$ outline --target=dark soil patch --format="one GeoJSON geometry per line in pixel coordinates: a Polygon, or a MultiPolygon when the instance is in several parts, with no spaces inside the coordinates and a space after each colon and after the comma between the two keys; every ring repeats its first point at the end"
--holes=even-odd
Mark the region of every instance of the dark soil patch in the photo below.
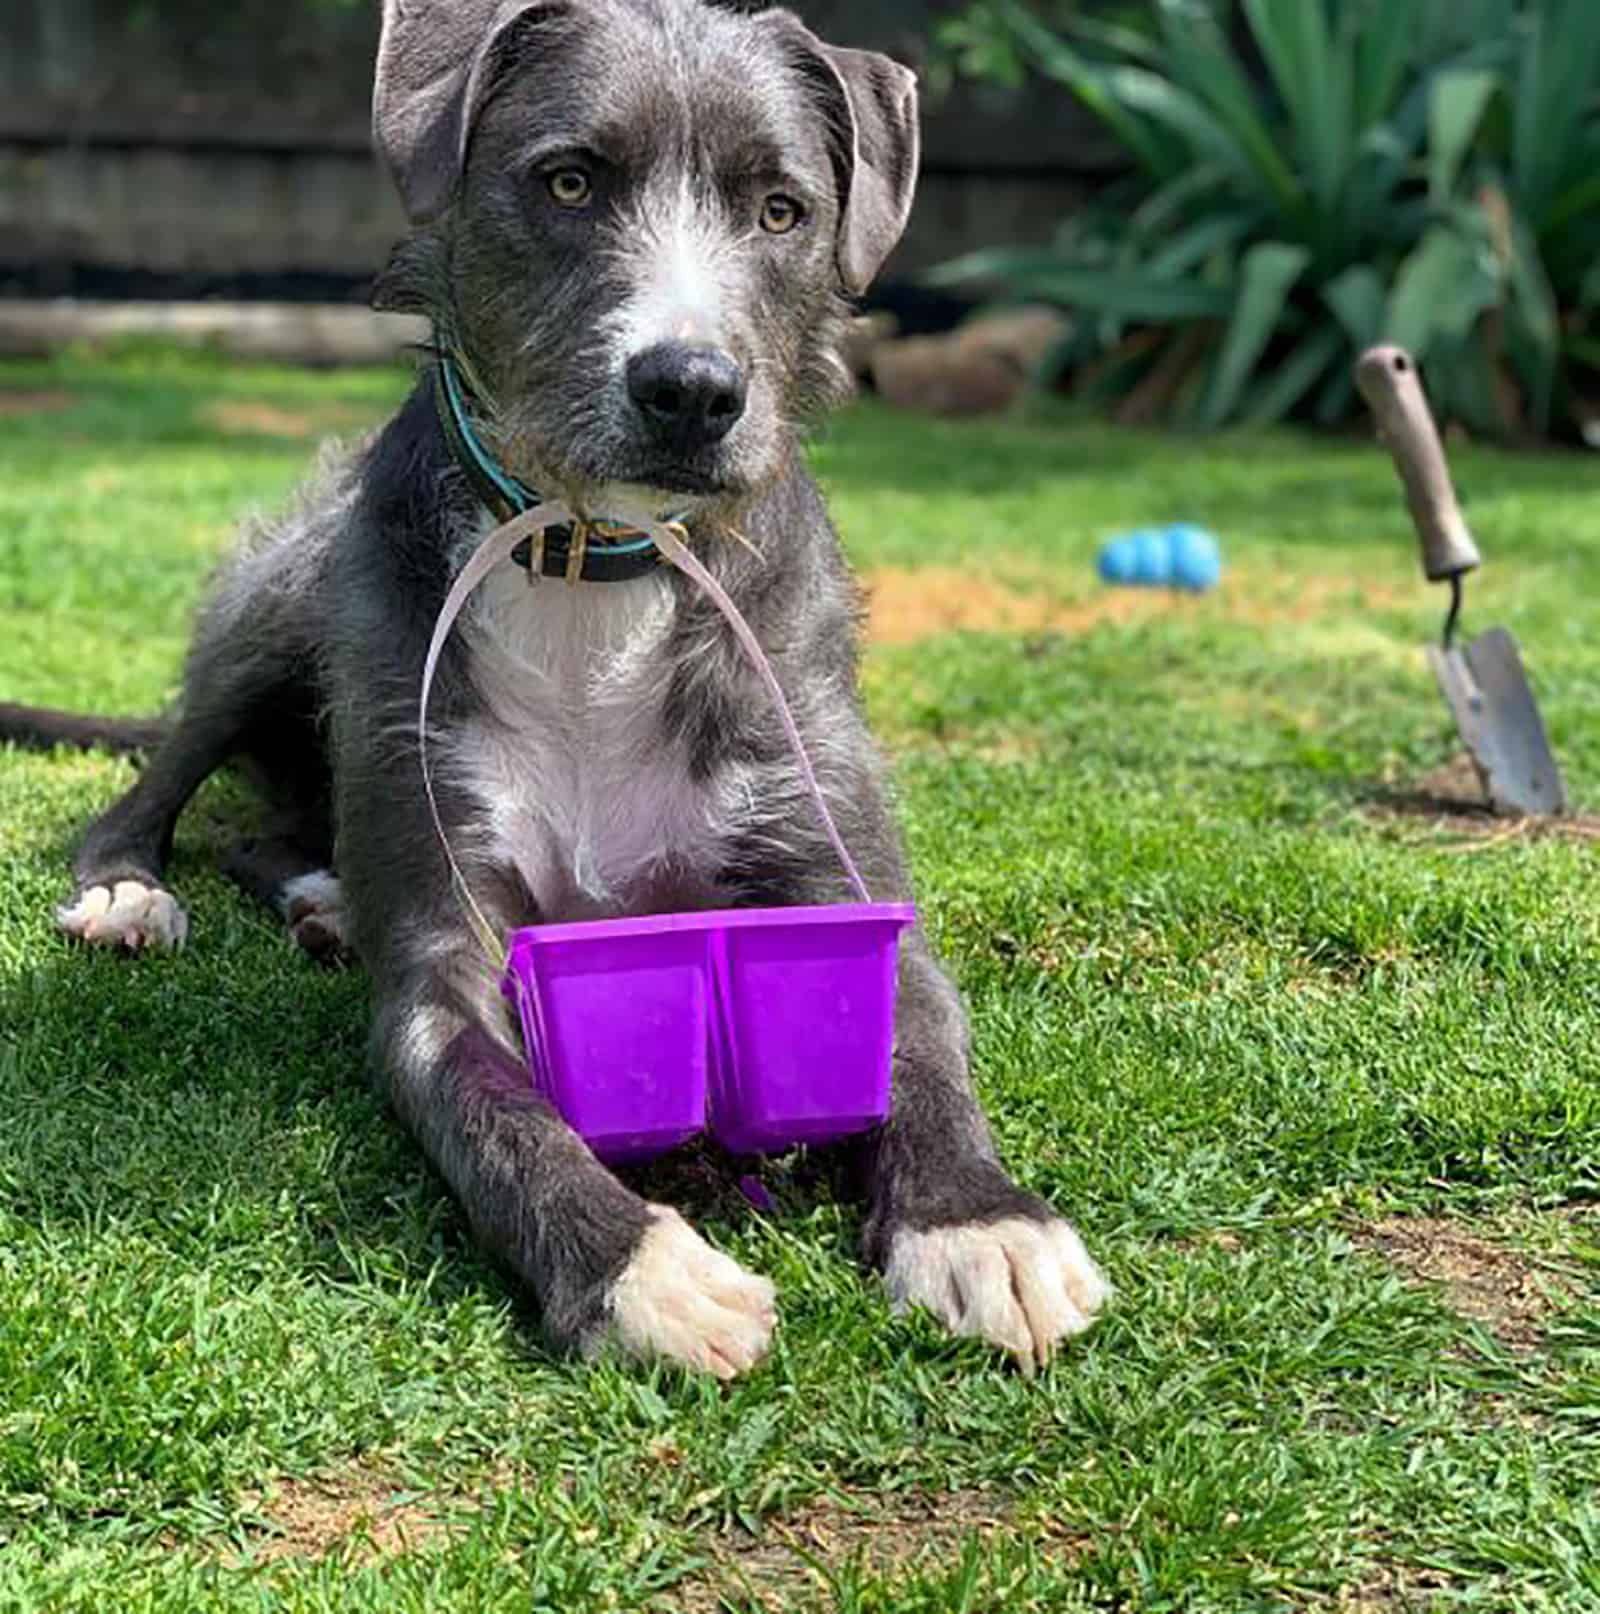
{"type": "Polygon", "coordinates": [[[1359,1585],[1340,1590],[1330,1606],[1340,1614],[1417,1614],[1440,1607],[1447,1595],[1459,1590],[1456,1582],[1444,1572],[1404,1565],[1378,1564],[1359,1585]]]}
{"type": "Polygon", "coordinates": [[[1351,611],[1364,614],[1396,605],[1402,596],[1377,584],[1352,585],[1348,579],[1318,576],[1283,578],[1248,570],[1230,571],[1217,589],[1200,595],[1167,588],[1105,587],[1083,599],[1068,601],[1052,595],[1047,578],[985,576],[970,569],[945,566],[905,567],[884,566],[867,571],[862,578],[868,601],[868,633],[874,644],[911,645],[937,634],[964,631],[1029,634],[1081,634],[1103,625],[1126,626],[1161,619],[1184,621],[1224,621],[1262,627],[1305,623],[1351,611]]]}
{"type": "Polygon", "coordinates": [[[1481,784],[1471,758],[1464,752],[1420,777],[1409,787],[1385,791],[1375,797],[1368,811],[1377,821],[1421,821],[1436,831],[1474,842],[1493,843],[1554,838],[1584,841],[1600,839],[1600,815],[1573,811],[1560,817],[1507,817],[1493,813],[1485,802],[1481,784]]]}
{"type": "Polygon", "coordinates": [[[1357,1246],[1382,1256],[1407,1277],[1441,1286],[1450,1308],[1478,1322],[1503,1343],[1519,1349],[1530,1349],[1541,1341],[1546,1320],[1559,1304],[1559,1287],[1535,1259],[1485,1239],[1461,1223],[1426,1217],[1395,1217],[1361,1227],[1353,1237],[1357,1246]]]}
{"type": "Polygon", "coordinates": [[[1087,605],[1068,606],[1035,592],[1025,592],[958,568],[935,567],[913,568],[881,567],[865,575],[871,641],[886,645],[914,644],[938,634],[963,631],[1036,633],[1044,630],[1081,632],[1105,622],[1123,624],[1151,614],[1159,601],[1127,591],[1107,595],[1087,605]]]}
{"type": "Polygon", "coordinates": [[[460,1528],[463,1516],[477,1510],[477,1499],[458,1494],[417,1493],[405,1490],[395,1477],[376,1470],[352,1468],[308,1479],[287,1479],[276,1482],[269,1491],[244,1497],[244,1508],[254,1516],[246,1558],[254,1563],[335,1557],[355,1565],[413,1550],[460,1528]]]}
{"type": "Polygon", "coordinates": [[[203,413],[206,423],[229,436],[256,436],[299,440],[354,430],[371,424],[371,412],[356,406],[334,402],[320,404],[309,408],[286,408],[262,401],[225,399],[208,406],[203,413]]]}
{"type": "MultiPolygon", "coordinates": [[[[720,1541],[710,1548],[716,1568],[678,1589],[682,1614],[713,1614],[733,1604],[742,1609],[786,1610],[828,1587],[819,1565],[833,1571],[855,1561],[880,1574],[891,1573],[923,1560],[950,1561],[970,1535],[982,1540],[1017,1529],[1007,1500],[982,1490],[935,1494],[920,1493],[875,1497],[857,1504],[826,1497],[771,1520],[759,1537],[720,1541]]],[[[1044,1529],[1048,1550],[1066,1560],[1079,1556],[1089,1544],[1080,1536],[1044,1529]]]]}
{"type": "Polygon", "coordinates": [[[20,417],[37,414],[59,413],[72,407],[79,401],[74,393],[61,389],[17,390],[0,388],[0,417],[20,417]]]}

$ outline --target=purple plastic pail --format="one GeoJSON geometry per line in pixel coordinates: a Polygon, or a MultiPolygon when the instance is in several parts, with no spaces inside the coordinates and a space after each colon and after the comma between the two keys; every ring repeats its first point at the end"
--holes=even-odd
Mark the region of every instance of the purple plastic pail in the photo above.
{"type": "Polygon", "coordinates": [[[723,1145],[739,1152],[769,1152],[844,1136],[877,1124],[888,1114],[898,936],[915,917],[910,904],[851,904],[835,906],[712,911],[526,928],[512,934],[504,990],[517,1005],[536,1087],[602,1158],[612,1163],[643,1158],[673,1148],[709,1125],[723,1145]]]}

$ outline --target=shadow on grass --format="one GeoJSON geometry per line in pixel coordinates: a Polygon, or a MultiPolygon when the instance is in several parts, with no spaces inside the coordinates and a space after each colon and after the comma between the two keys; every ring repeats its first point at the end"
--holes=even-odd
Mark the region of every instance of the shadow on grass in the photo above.
{"type": "MultiPolygon", "coordinates": [[[[74,948],[26,970],[0,999],[0,1201],[22,1222],[41,1227],[75,1226],[91,1239],[106,1231],[218,1262],[268,1260],[306,1283],[425,1282],[438,1303],[484,1292],[513,1304],[530,1354],[550,1362],[531,1297],[515,1276],[476,1246],[460,1208],[366,1074],[367,981],[360,969],[321,969],[296,953],[273,921],[258,917],[213,880],[200,889],[179,865],[174,885],[196,895],[193,942],[183,953],[133,957],[74,948]]],[[[670,1202],[695,1221],[731,1224],[752,1214],[739,1180],[757,1164],[700,1144],[619,1175],[648,1196],[670,1202]]],[[[815,1166],[782,1168],[781,1215],[802,1214],[827,1193],[827,1171],[815,1166]]]]}

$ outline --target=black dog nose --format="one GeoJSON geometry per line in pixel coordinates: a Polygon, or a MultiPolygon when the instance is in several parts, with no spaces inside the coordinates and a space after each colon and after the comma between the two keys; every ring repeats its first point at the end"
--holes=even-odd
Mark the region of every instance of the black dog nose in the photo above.
{"type": "Polygon", "coordinates": [[[729,355],[713,347],[661,343],[633,356],[626,368],[629,393],[654,433],[689,451],[722,440],[745,411],[747,391],[744,373],[729,355]]]}

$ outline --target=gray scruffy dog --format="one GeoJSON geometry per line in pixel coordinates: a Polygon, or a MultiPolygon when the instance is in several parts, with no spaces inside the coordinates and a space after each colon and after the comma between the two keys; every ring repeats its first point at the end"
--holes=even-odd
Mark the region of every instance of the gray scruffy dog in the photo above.
{"type": "MultiPolygon", "coordinates": [[[[431,315],[438,349],[408,401],[368,446],[326,468],[291,515],[253,534],[221,572],[200,615],[180,703],[135,787],[87,833],[64,929],[87,941],[136,948],[181,943],[188,921],[161,879],[178,815],[202,780],[230,759],[252,767],[274,807],[274,830],[231,860],[236,878],[281,909],[306,948],[352,947],[375,984],[373,1055],[393,1104],[460,1199],[478,1236],[528,1283],[557,1344],[589,1353],[605,1343],[731,1377],[764,1356],[776,1321],[774,1289],[610,1173],[533,1090],[491,965],[462,912],[427,809],[418,763],[416,696],[427,641],[451,578],[488,529],[534,488],[611,527],[588,547],[570,530],[485,581],[442,662],[429,725],[442,817],[474,892],[495,927],[692,907],[830,902],[849,896],[766,697],[721,619],[688,579],[618,533],[627,522],[676,516],[756,630],[786,688],[845,838],[881,899],[908,890],[883,771],[856,697],[856,598],[796,430],[844,390],[835,346],[850,306],[902,233],[918,160],[913,76],[884,56],[826,46],[786,10],[739,15],[692,0],[387,0],[375,90],[375,133],[414,227],[379,284],[384,301],[431,315]]],[[[993,1341],[1030,1368],[1094,1318],[1108,1291],[1073,1230],[1000,1166],[970,1081],[963,1011],[919,933],[902,943],[892,1118],[854,1146],[867,1200],[865,1251],[898,1305],[924,1305],[956,1332],[993,1341]]],[[[10,708],[0,717],[12,737],[137,740],[134,730],[10,708]]]]}

